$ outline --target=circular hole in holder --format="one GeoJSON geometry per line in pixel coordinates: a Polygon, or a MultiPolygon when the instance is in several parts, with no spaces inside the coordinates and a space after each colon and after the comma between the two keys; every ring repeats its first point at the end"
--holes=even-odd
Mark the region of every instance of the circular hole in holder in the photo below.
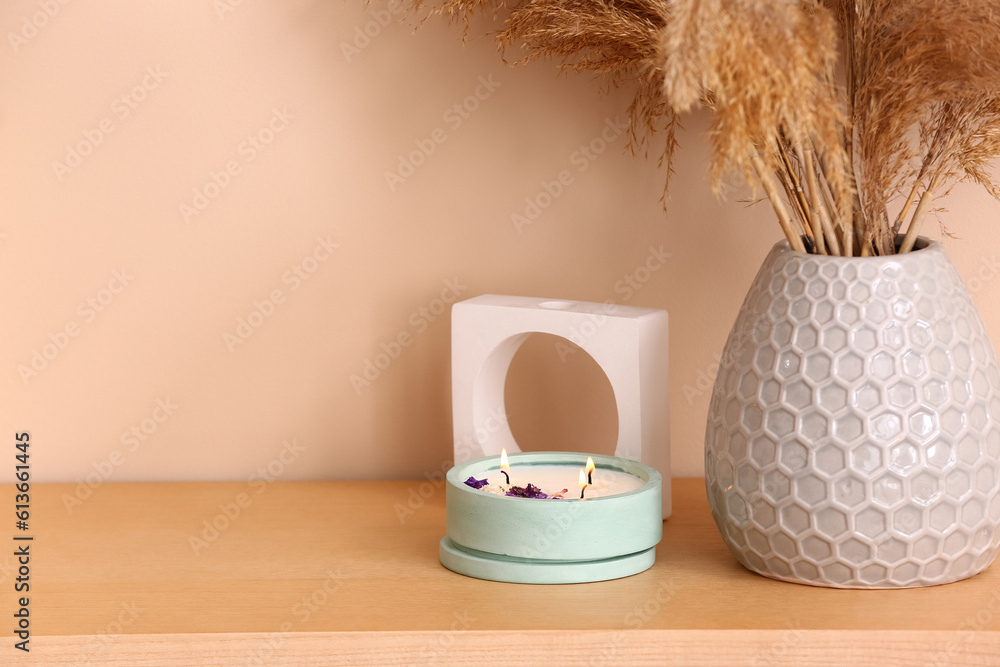
{"type": "Polygon", "coordinates": [[[556,310],[565,310],[570,308],[575,305],[575,302],[562,300],[554,300],[552,301],[547,301],[539,303],[538,306],[542,308],[556,310]]]}
{"type": "Polygon", "coordinates": [[[584,350],[567,339],[549,334],[533,333],[526,339],[512,359],[505,381],[504,402],[512,435],[522,451],[566,451],[614,455],[619,433],[618,411],[612,386],[600,365],[584,350]]]}

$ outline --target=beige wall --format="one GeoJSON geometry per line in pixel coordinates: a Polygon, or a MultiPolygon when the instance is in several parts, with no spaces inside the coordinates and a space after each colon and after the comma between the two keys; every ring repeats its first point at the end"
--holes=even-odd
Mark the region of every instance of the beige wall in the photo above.
{"type": "MultiPolygon", "coordinates": [[[[766,207],[714,200],[705,182],[704,118],[689,117],[666,215],[657,201],[663,176],[652,161],[623,156],[624,138],[611,128],[629,100],[625,94],[602,95],[589,77],[560,77],[548,63],[506,69],[488,40],[475,38],[463,49],[458,30],[433,20],[414,34],[407,24],[373,22],[387,4],[312,0],[174,0],[170,2],[7,0],[0,7],[0,242],[0,416],[5,434],[31,430],[34,476],[38,481],[245,479],[268,465],[284,479],[402,478],[437,470],[450,456],[449,325],[443,302],[493,292],[667,308],[671,317],[671,381],[675,475],[700,476],[708,380],[745,290],[778,231],[766,207]],[[409,343],[369,386],[352,387],[351,377],[400,336],[409,343]],[[563,172],[564,190],[530,225],[516,226],[511,218],[563,172]],[[672,254],[664,267],[632,294],[615,286],[644,263],[651,247],[672,254]],[[422,144],[427,154],[412,174],[388,184],[385,174],[422,144]],[[602,135],[611,139],[600,156],[579,152],[602,135]],[[241,332],[240,317],[261,325],[241,332]],[[454,105],[478,108],[458,116],[454,105]]],[[[551,342],[538,337],[516,358],[508,381],[510,420],[527,449],[554,447],[610,452],[617,426],[607,382],[582,353],[561,358],[551,342]]],[[[947,202],[952,229],[965,239],[948,241],[947,249],[974,290],[995,341],[1000,339],[998,206],[976,190],[962,189],[947,202]]],[[[0,466],[3,480],[11,479],[13,462],[0,466]]]]}

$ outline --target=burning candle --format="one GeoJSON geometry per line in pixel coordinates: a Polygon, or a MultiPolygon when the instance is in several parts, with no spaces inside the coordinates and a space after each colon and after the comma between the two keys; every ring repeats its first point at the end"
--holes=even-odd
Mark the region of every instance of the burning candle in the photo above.
{"type": "Polygon", "coordinates": [[[509,471],[510,469],[508,457],[505,449],[502,449],[501,453],[500,462],[500,468],[503,475],[507,484],[510,485],[510,478],[509,471]]]}
{"type": "MultiPolygon", "coordinates": [[[[485,493],[521,495],[517,493],[512,493],[511,489],[526,489],[529,484],[539,489],[544,496],[529,495],[534,498],[552,498],[561,497],[571,486],[575,475],[581,478],[586,488],[585,498],[590,499],[611,496],[631,492],[643,485],[643,480],[636,476],[622,471],[604,467],[595,475],[596,466],[588,474],[587,470],[576,465],[563,465],[535,464],[531,458],[518,460],[515,468],[511,469],[506,453],[502,450],[500,460],[500,467],[484,471],[477,481],[486,483],[468,485],[480,489],[485,493]]],[[[588,462],[593,463],[592,456],[588,462]]]]}
{"type": "Polygon", "coordinates": [[[593,472],[596,467],[592,457],[588,456],[586,467],[587,479],[588,486],[593,484],[593,472]]]}
{"type": "Polygon", "coordinates": [[[477,578],[524,583],[574,583],[611,579],[634,574],[649,568],[655,560],[655,547],[662,535],[662,479],[657,471],[631,459],[594,455],[595,468],[589,478],[585,464],[588,455],[557,452],[530,452],[511,455],[502,469],[496,455],[457,464],[447,474],[447,534],[440,543],[440,560],[448,569],[477,578]],[[509,475],[510,485],[505,484],[505,472],[509,475]]]}

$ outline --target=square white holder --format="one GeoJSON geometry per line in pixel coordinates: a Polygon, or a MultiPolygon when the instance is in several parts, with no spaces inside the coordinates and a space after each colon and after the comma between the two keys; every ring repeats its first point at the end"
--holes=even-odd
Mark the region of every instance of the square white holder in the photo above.
{"type": "Polygon", "coordinates": [[[668,313],[664,310],[597,303],[496,295],[484,295],[456,303],[452,309],[452,387],[455,464],[485,456],[498,456],[504,447],[509,453],[521,452],[507,423],[504,401],[505,378],[516,351],[532,332],[546,333],[567,339],[587,352],[606,374],[614,393],[618,414],[619,430],[614,456],[646,463],[661,473],[663,486],[662,499],[664,520],[671,514],[670,437],[668,376],[668,313]]]}

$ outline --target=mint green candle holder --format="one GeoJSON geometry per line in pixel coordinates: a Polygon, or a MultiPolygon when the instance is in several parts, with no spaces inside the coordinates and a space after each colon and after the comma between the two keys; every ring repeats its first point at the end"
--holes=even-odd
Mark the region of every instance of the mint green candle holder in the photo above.
{"type": "MultiPolygon", "coordinates": [[[[499,457],[477,458],[449,469],[446,486],[447,534],[440,542],[440,561],[448,569],[467,576],[501,582],[537,584],[583,583],[608,580],[639,574],[655,563],[655,548],[662,537],[662,477],[656,470],[639,462],[612,456],[592,456],[598,469],[614,470],[636,476],[643,482],[637,489],[616,495],[584,499],[539,499],[501,496],[476,489],[464,484],[469,477],[481,478],[499,470],[499,457]]],[[[586,464],[587,454],[556,452],[532,452],[511,454],[510,465],[530,480],[530,465],[565,465],[573,474],[586,464]]]]}

